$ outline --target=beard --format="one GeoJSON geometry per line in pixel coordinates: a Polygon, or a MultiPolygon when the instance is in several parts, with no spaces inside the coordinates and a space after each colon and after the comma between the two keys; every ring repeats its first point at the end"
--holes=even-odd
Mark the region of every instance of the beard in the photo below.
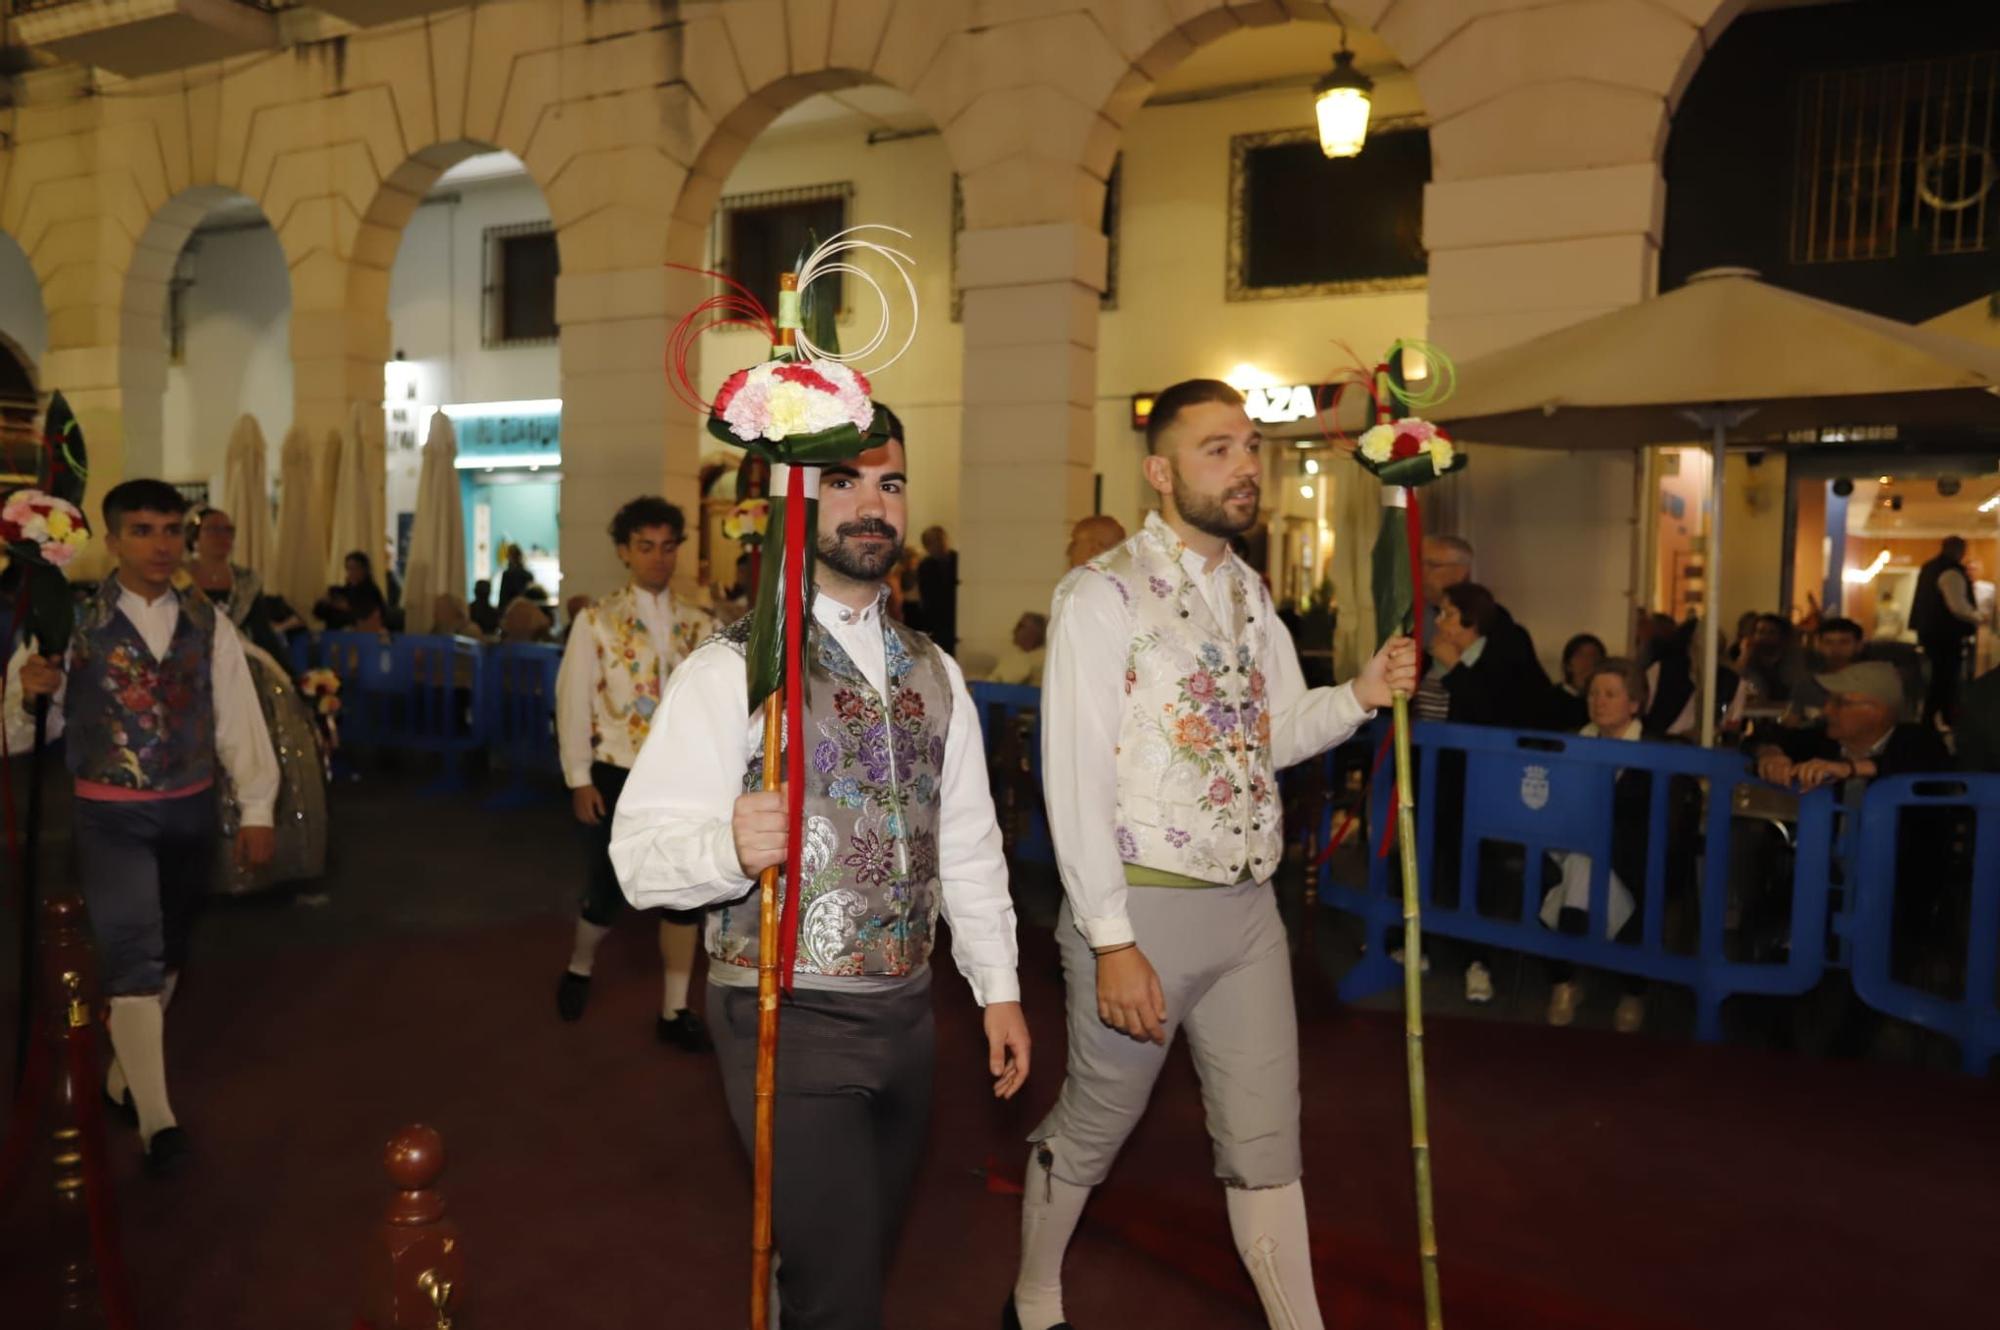
{"type": "Polygon", "coordinates": [[[880,582],[902,557],[903,543],[896,529],[883,521],[872,519],[838,526],[831,536],[821,535],[817,542],[817,557],[831,570],[854,582],[880,582]],[[862,536],[884,537],[884,544],[864,546],[851,542],[862,536]]]}
{"type": "Polygon", "coordinates": [[[1251,480],[1233,489],[1219,493],[1198,492],[1187,483],[1178,466],[1172,468],[1172,497],[1180,517],[1190,525],[1207,534],[1226,540],[1241,534],[1255,525],[1258,514],[1257,500],[1261,493],[1261,482],[1251,480]],[[1226,505],[1229,499],[1246,495],[1253,500],[1248,516],[1239,518],[1231,515],[1226,505]]]}

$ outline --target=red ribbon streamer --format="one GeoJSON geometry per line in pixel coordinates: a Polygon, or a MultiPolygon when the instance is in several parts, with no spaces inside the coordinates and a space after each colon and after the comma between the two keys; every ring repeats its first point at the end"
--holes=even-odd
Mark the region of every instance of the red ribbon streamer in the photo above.
{"type": "Polygon", "coordinates": [[[780,970],[783,992],[791,993],[796,959],[805,782],[805,749],[803,711],[805,642],[804,603],[808,590],[804,575],[807,506],[804,467],[788,467],[783,575],[786,583],[784,648],[786,657],[784,688],[785,722],[784,752],[787,792],[787,845],[785,871],[785,890],[780,919],[780,970]]]}
{"type": "Polygon", "coordinates": [[[0,1204],[4,1204],[19,1178],[33,1143],[39,1139],[38,1128],[47,1096],[51,1063],[48,1040],[41,1035],[39,1015],[23,1075],[17,1087],[4,1139],[0,1139],[0,1204]]]}

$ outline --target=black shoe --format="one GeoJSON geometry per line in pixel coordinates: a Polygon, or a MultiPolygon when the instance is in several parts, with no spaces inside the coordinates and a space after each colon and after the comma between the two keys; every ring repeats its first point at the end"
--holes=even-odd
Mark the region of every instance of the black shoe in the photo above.
{"type": "Polygon", "coordinates": [[[690,1053],[702,1053],[713,1051],[713,1041],[700,1017],[690,1009],[681,1009],[671,1021],[661,1016],[656,1022],[656,1037],[660,1042],[672,1044],[690,1053]]]}
{"type": "Polygon", "coordinates": [[[162,1177],[175,1173],[186,1160],[189,1150],[189,1143],[185,1132],[177,1126],[168,1126],[155,1133],[145,1148],[145,1170],[151,1176],[162,1177]]]}
{"type": "MultiPolygon", "coordinates": [[[[1002,1330],[1022,1330],[1016,1307],[1014,1298],[1010,1295],[1003,1309],[1002,1330]]],[[[1064,1321],[1056,1324],[1049,1330],[1072,1330],[1071,1323],[1064,1321]]]]}
{"type": "Polygon", "coordinates": [[[559,1017],[566,1022],[576,1022],[582,1017],[589,998],[591,977],[566,970],[560,980],[556,996],[556,1001],[559,1017]]]}
{"type": "Polygon", "coordinates": [[[107,1090],[103,1095],[107,1116],[112,1119],[130,1128],[136,1128],[138,1124],[138,1115],[128,1089],[122,1098],[113,1098],[107,1090]]]}

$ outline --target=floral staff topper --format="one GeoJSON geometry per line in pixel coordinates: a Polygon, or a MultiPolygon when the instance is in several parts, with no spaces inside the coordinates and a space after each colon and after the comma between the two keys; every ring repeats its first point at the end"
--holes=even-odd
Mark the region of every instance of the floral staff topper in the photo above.
{"type": "Polygon", "coordinates": [[[1351,446],[1356,462],[1385,485],[1384,518],[1372,556],[1372,581],[1380,642],[1402,631],[1420,631],[1425,611],[1420,579],[1414,575],[1421,559],[1421,511],[1410,491],[1463,469],[1469,460],[1442,428],[1411,413],[1445,401],[1455,387],[1455,369],[1447,356],[1425,342],[1399,340],[1391,346],[1382,361],[1371,367],[1359,362],[1335,377],[1332,398],[1321,411],[1321,427],[1328,438],[1351,446]],[[1329,419],[1345,390],[1357,386],[1369,397],[1375,422],[1356,439],[1347,439],[1329,419]],[[1425,372],[1417,387],[1404,379],[1405,367],[1422,363],[1425,372]]]}
{"type": "Polygon", "coordinates": [[[39,485],[13,491],[0,500],[0,542],[5,544],[8,559],[27,566],[17,620],[25,635],[34,639],[37,650],[50,655],[66,651],[74,621],[74,604],[65,572],[90,539],[88,524],[80,507],[87,479],[86,452],[82,431],[61,392],[52,395],[45,423],[39,485]]]}

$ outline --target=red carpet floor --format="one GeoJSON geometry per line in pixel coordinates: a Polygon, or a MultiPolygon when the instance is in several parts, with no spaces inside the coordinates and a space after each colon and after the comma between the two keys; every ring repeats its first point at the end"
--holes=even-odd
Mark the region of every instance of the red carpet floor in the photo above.
{"type": "MultiPolygon", "coordinates": [[[[169,1024],[176,1107],[198,1146],[197,1168],[167,1183],[141,1177],[131,1136],[112,1138],[125,1246],[146,1330],[349,1326],[366,1241],[389,1192],[376,1161],[388,1133],[409,1120],[434,1124],[447,1139],[446,1195],[463,1232],[467,1266],[459,1324],[475,1330],[612,1330],[743,1325],[748,1173],[728,1128],[713,1063],[657,1047],[650,1037],[656,973],[650,930],[633,921],[606,945],[592,1008],[580,1026],[558,1024],[550,997],[567,945],[567,834],[553,811],[495,820],[468,801],[367,803],[367,834],[348,845],[326,910],[257,901],[217,910],[169,1024]]],[[[1440,1020],[1429,1044],[1439,1221],[1449,1325],[1477,1329],[1871,1327],[1988,1323],[1996,1289],[1982,1266],[2000,1229],[2000,1087],[1896,1064],[1812,1062],[1751,1050],[1501,1023],[1440,1020]]],[[[1024,1103],[997,1106],[988,1095],[974,1014],[955,975],[940,976],[938,1110],[928,1166],[895,1277],[889,1323],[901,1330],[990,1329],[1012,1275],[1017,1211],[1005,1182],[1025,1157],[1021,1138],[1059,1086],[1062,1028],[1049,939],[1031,931],[1024,973],[1038,1060],[1024,1103]]],[[[1309,1016],[1304,1026],[1308,1195],[1328,1324],[1354,1330],[1419,1324],[1400,1021],[1376,1012],[1309,1016]]],[[[1082,1330],[1262,1325],[1230,1247],[1191,1069],[1177,1057],[1149,1118],[1097,1200],[1069,1260],[1070,1313],[1082,1330]]],[[[40,1185],[0,1214],[0,1326],[41,1326],[47,1278],[40,1185]]]]}

